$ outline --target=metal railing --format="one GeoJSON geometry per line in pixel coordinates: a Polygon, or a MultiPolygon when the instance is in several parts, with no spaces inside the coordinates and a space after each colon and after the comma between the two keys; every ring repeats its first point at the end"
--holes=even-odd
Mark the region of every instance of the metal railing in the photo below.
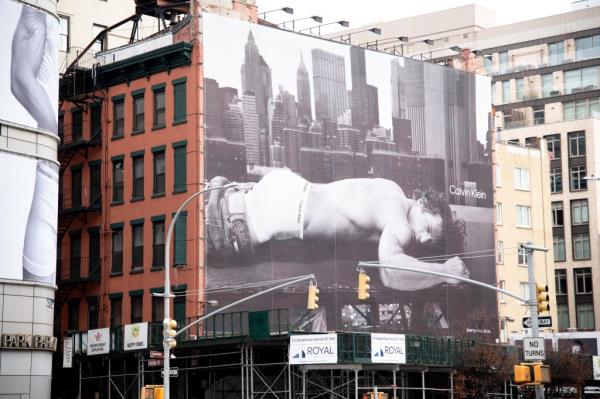
{"type": "Polygon", "coordinates": [[[100,210],[102,205],[101,190],[100,186],[84,186],[80,187],[76,187],[70,190],[62,190],[59,194],[59,211],[70,211],[87,209],[90,210],[100,210]]]}
{"type": "Polygon", "coordinates": [[[57,260],[58,280],[63,283],[69,282],[92,281],[96,282],[100,281],[100,271],[102,262],[100,258],[79,257],[71,257],[59,259],[57,260]]]}
{"type": "Polygon", "coordinates": [[[59,124],[58,133],[60,140],[60,145],[70,147],[68,146],[89,145],[97,145],[101,144],[102,128],[100,120],[92,125],[91,119],[81,119],[79,123],[78,121],[67,123],[59,124]]]}

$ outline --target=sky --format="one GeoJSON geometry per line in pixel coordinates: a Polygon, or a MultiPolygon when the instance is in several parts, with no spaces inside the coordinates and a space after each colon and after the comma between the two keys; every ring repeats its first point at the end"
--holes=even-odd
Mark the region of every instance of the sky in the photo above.
{"type": "MultiPolygon", "coordinates": [[[[502,25],[571,11],[571,0],[502,0],[480,0],[476,1],[460,0],[431,0],[419,1],[397,0],[283,0],[256,0],[259,13],[285,7],[294,7],[294,16],[281,12],[267,13],[266,18],[269,22],[278,23],[288,20],[315,15],[323,17],[324,23],[342,20],[350,21],[350,28],[378,22],[404,18],[474,3],[496,11],[497,24],[502,25]]],[[[308,20],[299,22],[296,30],[306,27],[310,27],[312,21],[308,20]]],[[[330,28],[334,31],[340,27],[333,24],[330,28]]]]}

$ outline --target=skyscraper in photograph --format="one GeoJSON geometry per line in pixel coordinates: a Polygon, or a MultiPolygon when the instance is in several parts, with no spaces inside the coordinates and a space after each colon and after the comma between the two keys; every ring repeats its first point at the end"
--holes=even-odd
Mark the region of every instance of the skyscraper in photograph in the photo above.
{"type": "Polygon", "coordinates": [[[299,122],[304,124],[309,125],[312,120],[311,100],[310,85],[310,78],[301,54],[296,76],[297,92],[297,113],[299,122]]]}
{"type": "Polygon", "coordinates": [[[315,116],[317,120],[322,120],[337,121],[338,117],[342,116],[347,108],[347,94],[345,72],[345,64],[344,57],[331,53],[321,49],[312,49],[313,80],[315,111],[315,116]]]}

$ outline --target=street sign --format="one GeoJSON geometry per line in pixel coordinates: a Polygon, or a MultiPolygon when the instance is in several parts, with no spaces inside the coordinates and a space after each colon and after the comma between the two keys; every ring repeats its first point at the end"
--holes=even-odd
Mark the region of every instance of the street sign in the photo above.
{"type": "MultiPolygon", "coordinates": [[[[169,371],[169,375],[172,377],[178,377],[178,368],[176,367],[171,367],[169,371]]],[[[165,369],[161,370],[161,376],[165,377],[164,376],[164,370],[165,369]]]]}
{"type": "Polygon", "coordinates": [[[163,360],[161,359],[149,359],[148,362],[148,366],[151,367],[155,367],[162,366],[163,364],[163,360]]]}
{"type": "Polygon", "coordinates": [[[525,337],[523,341],[524,360],[529,361],[538,361],[545,360],[545,343],[543,337],[538,337],[534,338],[530,337],[525,337]]]}
{"type": "Polygon", "coordinates": [[[150,351],[150,358],[158,358],[160,359],[164,357],[164,353],[160,351],[150,351]]]}
{"type": "MultiPolygon", "coordinates": [[[[544,328],[548,327],[552,327],[552,321],[551,316],[538,316],[538,326],[544,328]]],[[[522,322],[523,328],[531,328],[531,317],[523,317],[522,322]]]]}

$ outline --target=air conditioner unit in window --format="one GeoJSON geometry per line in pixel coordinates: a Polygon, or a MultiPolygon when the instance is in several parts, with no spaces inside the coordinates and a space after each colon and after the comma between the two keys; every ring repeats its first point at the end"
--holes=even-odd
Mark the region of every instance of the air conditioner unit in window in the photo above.
{"type": "Polygon", "coordinates": [[[554,91],[550,91],[550,95],[552,96],[556,95],[560,95],[562,93],[558,90],[552,90],[554,91]]]}

